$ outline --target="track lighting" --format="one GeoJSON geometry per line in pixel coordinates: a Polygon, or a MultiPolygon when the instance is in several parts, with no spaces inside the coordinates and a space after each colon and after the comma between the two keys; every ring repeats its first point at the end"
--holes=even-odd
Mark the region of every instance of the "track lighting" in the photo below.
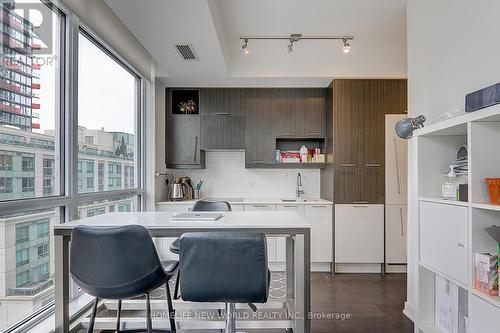
{"type": "Polygon", "coordinates": [[[343,39],[343,44],[344,44],[342,48],[343,53],[346,54],[350,53],[351,49],[350,43],[349,43],[347,39],[343,39]]]}
{"type": "Polygon", "coordinates": [[[248,47],[248,39],[244,39],[244,43],[242,47],[243,53],[246,55],[250,53],[250,49],[248,47]]]}
{"type": "Polygon", "coordinates": [[[248,54],[250,51],[248,47],[248,41],[252,39],[255,40],[288,40],[289,44],[287,45],[287,49],[289,54],[294,51],[294,43],[299,41],[303,39],[316,40],[342,40],[343,44],[342,51],[345,55],[351,52],[351,47],[350,42],[355,38],[352,36],[301,36],[303,34],[295,33],[288,36],[240,36],[239,39],[244,41],[242,48],[244,54],[248,54]]]}

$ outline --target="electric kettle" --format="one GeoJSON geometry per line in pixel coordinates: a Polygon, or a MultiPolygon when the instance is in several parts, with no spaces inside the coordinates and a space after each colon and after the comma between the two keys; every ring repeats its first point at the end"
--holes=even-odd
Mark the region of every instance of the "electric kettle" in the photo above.
{"type": "Polygon", "coordinates": [[[171,186],[169,193],[169,199],[172,201],[181,201],[185,199],[185,193],[183,184],[176,182],[171,186]]]}

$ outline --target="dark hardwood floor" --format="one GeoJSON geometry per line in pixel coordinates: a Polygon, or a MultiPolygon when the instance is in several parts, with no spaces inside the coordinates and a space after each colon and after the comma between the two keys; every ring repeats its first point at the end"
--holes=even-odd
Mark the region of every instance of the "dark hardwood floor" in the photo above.
{"type": "Polygon", "coordinates": [[[350,315],[350,319],[331,319],[311,320],[311,333],[413,333],[413,324],[402,312],[406,295],[406,274],[388,274],[384,276],[376,274],[339,274],[333,275],[326,273],[313,273],[311,277],[311,305],[313,313],[334,313],[350,315]]]}

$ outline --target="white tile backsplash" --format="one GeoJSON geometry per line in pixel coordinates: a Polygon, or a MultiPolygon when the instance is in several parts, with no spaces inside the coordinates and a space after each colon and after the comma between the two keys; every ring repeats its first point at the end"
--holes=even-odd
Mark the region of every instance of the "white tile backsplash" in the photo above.
{"type": "Polygon", "coordinates": [[[210,151],[206,153],[206,169],[202,170],[172,170],[174,177],[179,176],[190,176],[195,185],[200,179],[204,179],[204,182],[201,193],[201,197],[234,197],[257,198],[273,198],[294,197],[296,188],[297,173],[300,172],[302,176],[302,181],[304,192],[304,197],[309,198],[320,198],[320,169],[245,169],[245,151],[210,151]]]}

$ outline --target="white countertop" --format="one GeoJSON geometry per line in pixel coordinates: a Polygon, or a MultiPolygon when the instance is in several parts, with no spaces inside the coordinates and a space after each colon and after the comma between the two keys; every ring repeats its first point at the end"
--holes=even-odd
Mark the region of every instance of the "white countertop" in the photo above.
{"type": "Polygon", "coordinates": [[[169,212],[114,212],[77,220],[71,222],[55,225],[53,228],[55,234],[66,234],[72,230],[76,226],[83,225],[97,227],[113,227],[134,224],[143,226],[150,230],[166,230],[170,229],[174,230],[205,229],[258,229],[263,231],[277,229],[277,230],[301,228],[302,229],[310,229],[310,224],[300,216],[294,212],[276,212],[224,212],[219,220],[215,221],[204,221],[190,220],[176,221],[169,219],[177,213],[169,212]]]}
{"type": "MultiPolygon", "coordinates": [[[[231,204],[235,205],[240,204],[266,204],[273,205],[277,204],[286,205],[312,205],[317,204],[328,205],[332,205],[332,202],[324,199],[318,198],[305,198],[305,201],[284,201],[280,198],[237,198],[233,199],[229,198],[201,198],[206,200],[215,199],[223,199],[231,204]]],[[[160,201],[155,204],[168,205],[180,205],[178,204],[192,205],[199,200],[197,199],[195,200],[173,201],[160,201]]],[[[288,198],[283,198],[284,199],[288,198]]]]}

